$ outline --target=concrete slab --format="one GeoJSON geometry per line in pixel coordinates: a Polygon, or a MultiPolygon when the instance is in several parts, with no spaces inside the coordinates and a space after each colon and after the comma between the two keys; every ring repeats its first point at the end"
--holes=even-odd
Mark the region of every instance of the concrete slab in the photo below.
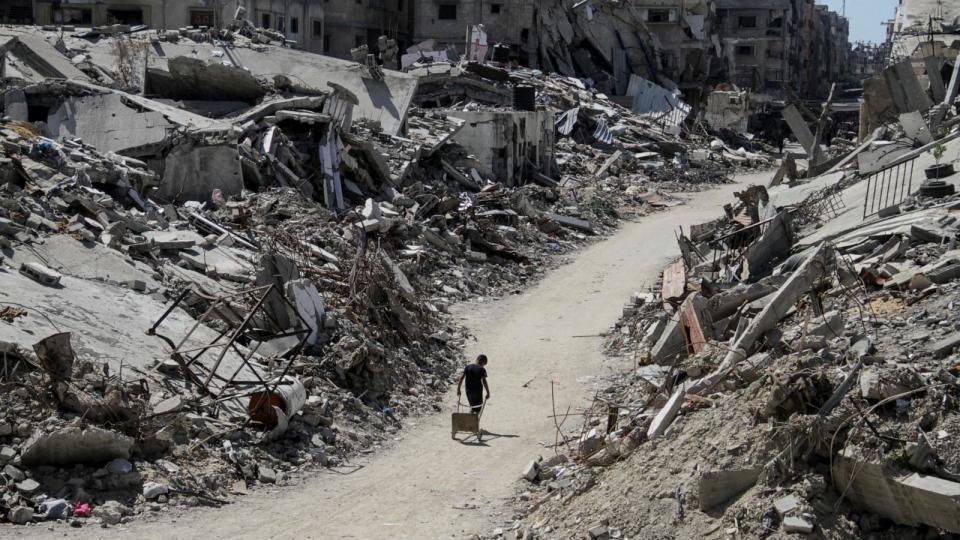
{"type": "MultiPolygon", "coordinates": [[[[62,289],[48,288],[3,266],[0,270],[0,303],[23,305],[28,312],[26,317],[20,317],[0,326],[0,341],[12,342],[28,350],[43,337],[60,332],[71,332],[73,349],[79,358],[107,362],[115,373],[123,368],[125,376],[130,376],[132,367],[138,369],[137,376],[149,376],[154,363],[169,359],[171,349],[164,340],[156,336],[148,336],[145,332],[166,309],[163,300],[119,286],[99,281],[66,275],[61,280],[62,289]]],[[[184,311],[176,308],[158,332],[176,341],[186,334],[195,321],[184,311]]],[[[218,334],[205,327],[200,327],[187,344],[197,346],[212,341],[218,334]]],[[[233,357],[227,357],[226,366],[239,366],[233,357]]]]}
{"type": "MultiPolygon", "coordinates": [[[[398,135],[417,88],[417,77],[403,73],[384,69],[384,79],[380,81],[363,77],[363,67],[353,62],[291,49],[265,46],[263,52],[250,48],[238,47],[231,49],[231,53],[252,75],[272,78],[273,74],[282,73],[306,86],[322,90],[327,90],[329,81],[341,85],[357,96],[359,102],[354,109],[354,119],[362,118],[379,122],[387,134],[398,135]]],[[[222,58],[217,57],[212,53],[221,49],[211,43],[162,43],[163,57],[151,57],[151,67],[168,68],[166,59],[181,56],[193,57],[206,62],[222,62],[222,58]]],[[[99,50],[95,61],[112,65],[115,59],[99,50]]]]}
{"type": "Polygon", "coordinates": [[[134,153],[136,149],[153,147],[163,143],[175,126],[161,114],[153,111],[141,112],[126,106],[121,95],[112,93],[97,95],[71,98],[64,101],[62,105],[48,116],[48,126],[56,138],[73,137],[80,138],[101,152],[134,153]]]}
{"type": "Polygon", "coordinates": [[[833,476],[837,489],[855,504],[898,523],[911,526],[927,525],[955,533],[960,532],[960,483],[917,473],[897,475],[895,471],[878,464],[853,457],[852,449],[846,449],[833,458],[833,476]]]}
{"type": "Polygon", "coordinates": [[[756,483],[761,471],[760,467],[728,470],[708,471],[701,476],[699,483],[699,506],[702,511],[726,503],[746,491],[756,483]]]}
{"type": "Polygon", "coordinates": [[[144,282],[149,290],[157,290],[162,284],[153,278],[154,272],[149,266],[129,259],[120,253],[100,244],[82,243],[67,235],[53,235],[45,238],[43,244],[34,245],[29,249],[18,249],[8,253],[12,266],[33,262],[40,263],[66,276],[89,280],[97,280],[117,285],[136,280],[144,282]]]}
{"type": "Polygon", "coordinates": [[[789,105],[783,110],[782,114],[795,136],[808,154],[812,156],[812,150],[814,142],[814,136],[798,109],[793,105],[789,105]]]}
{"type": "Polygon", "coordinates": [[[72,79],[86,81],[90,80],[86,74],[74,66],[71,61],[42,36],[38,35],[22,34],[17,36],[16,43],[13,47],[11,53],[29,65],[39,75],[44,78],[72,79]]]}
{"type": "Polygon", "coordinates": [[[914,112],[901,114],[899,118],[900,122],[904,129],[905,133],[909,138],[922,144],[928,144],[933,142],[933,137],[921,113],[914,110],[914,112]]]}

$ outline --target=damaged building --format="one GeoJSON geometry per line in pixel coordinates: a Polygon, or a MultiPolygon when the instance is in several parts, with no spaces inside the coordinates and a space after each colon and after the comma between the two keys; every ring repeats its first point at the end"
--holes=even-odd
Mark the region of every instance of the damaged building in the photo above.
{"type": "Polygon", "coordinates": [[[726,182],[732,171],[768,166],[772,160],[759,148],[742,152],[706,135],[679,135],[688,113],[675,86],[668,89],[634,73],[619,100],[576,77],[459,57],[392,70],[383,58],[360,46],[345,60],[301,50],[251,5],[205,20],[168,20],[168,28],[152,29],[163,13],[131,1],[142,11],[121,20],[110,2],[89,6],[90,28],[66,23],[62,9],[88,9],[79,3],[58,3],[59,26],[6,26],[0,30],[0,105],[0,504],[0,527],[41,522],[112,527],[154,508],[225,504],[249,487],[276,483],[304,471],[335,466],[404,430],[409,416],[431,412],[458,365],[467,332],[446,315],[452,303],[514,291],[559,264],[563,256],[613,231],[619,221],[679,204],[671,193],[726,182]]]}
{"type": "Polygon", "coordinates": [[[436,413],[458,377],[469,332],[451,313],[458,303],[518,294],[576,253],[633,219],[685,203],[687,193],[727,184],[746,171],[764,182],[737,185],[710,221],[676,228],[678,255],[626,302],[619,322],[593,337],[621,364],[596,376],[595,400],[580,410],[554,411],[556,440],[521,472],[515,512],[490,512],[502,524],[484,538],[767,537],[773,534],[910,538],[958,532],[958,329],[953,322],[960,275],[955,158],[960,148],[955,59],[924,49],[882,67],[864,85],[862,102],[842,98],[839,83],[849,64],[846,20],[809,0],[736,0],[467,4],[459,2],[334,3],[246,1],[210,10],[208,2],[36,2],[31,6],[36,25],[0,29],[0,527],[112,527],[174,509],[228,504],[249,490],[305,478],[405,437],[410,419],[436,413]],[[782,117],[804,152],[783,152],[784,137],[756,131],[749,117],[760,106],[771,127],[782,117]]]}

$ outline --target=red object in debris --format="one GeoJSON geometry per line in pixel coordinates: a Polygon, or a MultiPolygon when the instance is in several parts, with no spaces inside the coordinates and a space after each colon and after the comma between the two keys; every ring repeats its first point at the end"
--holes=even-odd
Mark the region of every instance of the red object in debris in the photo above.
{"type": "Polygon", "coordinates": [[[89,504],[85,503],[81,504],[78,501],[75,505],[73,516],[75,517],[82,518],[90,517],[91,513],[91,509],[89,504]]]}

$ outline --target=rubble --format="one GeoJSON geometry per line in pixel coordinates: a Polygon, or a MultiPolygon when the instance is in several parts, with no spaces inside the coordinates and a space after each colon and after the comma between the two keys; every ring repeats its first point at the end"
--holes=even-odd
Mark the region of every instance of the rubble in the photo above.
{"type": "MultiPolygon", "coordinates": [[[[383,38],[380,67],[368,49],[356,63],[293,50],[240,16],[231,30],[98,28],[76,32],[4,26],[0,50],[6,56],[0,129],[0,248],[0,432],[0,522],[63,521],[114,526],[154,508],[225,504],[237,493],[261,484],[283,485],[320,467],[336,467],[373,450],[405,428],[407,417],[434,412],[457,367],[466,332],[444,315],[452,303],[513,293],[563,261],[564,255],[611,233],[622,221],[682,203],[678,194],[727,182],[735,171],[769,166],[771,157],[730,148],[685,114],[668,128],[648,106],[623,107],[581,78],[442,55],[446,62],[412,64],[406,73],[389,69],[398,54],[396,42],[383,38]]],[[[546,459],[523,472],[531,483],[552,480],[564,462],[546,459]]],[[[641,443],[628,433],[614,451],[590,452],[590,458],[607,464],[641,443]]],[[[586,439],[585,447],[606,444],[601,436],[586,439]]]]}
{"type": "Polygon", "coordinates": [[[830,97],[817,115],[791,103],[782,112],[809,157],[805,173],[772,172],[769,185],[743,187],[715,221],[685,225],[677,236],[681,257],[667,265],[659,282],[631,296],[620,320],[606,335],[606,352],[625,369],[606,377],[591,406],[559,415],[555,452],[564,458],[563,465],[540,464],[535,480],[519,483],[514,516],[499,524],[505,530],[530,531],[533,538],[604,537],[613,527],[629,538],[726,536],[759,539],[799,534],[830,538],[922,538],[960,533],[956,517],[956,413],[958,369],[956,249],[960,200],[950,189],[960,178],[949,169],[960,147],[954,104],[955,96],[932,71],[944,62],[919,50],[914,58],[903,57],[867,83],[861,120],[871,127],[852,143],[826,144],[824,117],[833,105],[830,97]],[[863,148],[898,147],[879,160],[863,148]],[[877,188],[890,196],[878,202],[877,188]]]}

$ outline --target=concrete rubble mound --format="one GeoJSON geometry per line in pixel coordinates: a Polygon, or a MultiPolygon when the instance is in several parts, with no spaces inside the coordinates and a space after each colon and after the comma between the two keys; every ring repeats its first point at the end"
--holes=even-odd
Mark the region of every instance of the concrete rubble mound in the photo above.
{"type": "Polygon", "coordinates": [[[592,403],[578,411],[557,411],[557,442],[521,471],[515,515],[487,538],[598,538],[784,538],[803,533],[819,538],[947,538],[960,534],[960,413],[960,326],[957,321],[960,266],[957,176],[952,166],[960,149],[960,119],[955,112],[959,70],[953,70],[948,89],[938,95],[933,71],[918,82],[919,65],[943,65],[923,59],[919,48],[914,57],[895,63],[865,82],[859,143],[822,144],[821,131],[834,94],[804,121],[797,110],[783,113],[802,144],[805,130],[812,135],[803,173],[776,171],[766,185],[743,186],[714,222],[686,225],[678,235],[680,257],[664,268],[660,283],[627,299],[621,319],[604,338],[607,353],[624,368],[604,382],[592,403]]]}
{"type": "Polygon", "coordinates": [[[285,484],[317,467],[343,467],[358,453],[370,453],[404,429],[404,418],[435,411],[457,368],[466,332],[446,316],[454,304],[513,293],[530,284],[574,250],[611,232],[622,220],[683,203],[679,194],[728,182],[736,171],[770,166],[765,146],[731,147],[706,126],[669,125],[624,107],[577,77],[464,59],[395,71],[368,63],[335,59],[292,49],[278,33],[258,27],[238,16],[229,29],[190,28],[162,31],[122,25],[89,29],[22,27],[0,28],[0,379],[0,522],[66,521],[111,526],[169,506],[220,505],[260,484],[285,484]],[[518,87],[531,99],[518,108],[512,97],[518,87]]]}

